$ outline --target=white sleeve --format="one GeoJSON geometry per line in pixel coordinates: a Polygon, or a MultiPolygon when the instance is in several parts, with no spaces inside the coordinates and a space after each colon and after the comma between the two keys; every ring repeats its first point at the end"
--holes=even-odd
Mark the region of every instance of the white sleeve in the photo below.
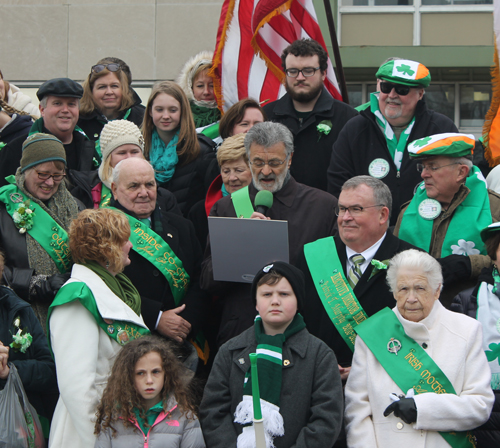
{"type": "Polygon", "coordinates": [[[100,329],[91,313],[77,301],[56,307],[50,317],[50,335],[52,348],[55,358],[57,377],[60,394],[70,418],[82,441],[81,446],[93,447],[96,440],[94,435],[95,413],[100,398],[95,385],[98,355],[100,329]]]}

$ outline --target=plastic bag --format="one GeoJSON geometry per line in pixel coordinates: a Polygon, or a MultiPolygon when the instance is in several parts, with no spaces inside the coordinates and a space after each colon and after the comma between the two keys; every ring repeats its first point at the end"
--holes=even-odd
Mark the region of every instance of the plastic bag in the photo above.
{"type": "Polygon", "coordinates": [[[41,426],[36,411],[29,402],[17,370],[14,364],[10,362],[8,364],[10,370],[5,387],[0,393],[0,448],[45,448],[45,442],[41,426]]]}

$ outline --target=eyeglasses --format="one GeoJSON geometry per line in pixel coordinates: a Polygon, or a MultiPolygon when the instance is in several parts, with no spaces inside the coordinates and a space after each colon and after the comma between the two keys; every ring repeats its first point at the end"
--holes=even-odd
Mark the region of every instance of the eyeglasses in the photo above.
{"type": "Polygon", "coordinates": [[[92,66],[91,71],[96,74],[99,73],[104,70],[107,69],[112,72],[116,72],[120,70],[121,70],[121,64],[112,63],[110,64],[99,64],[92,66]]]}
{"type": "Polygon", "coordinates": [[[315,73],[316,71],[320,69],[320,67],[315,68],[311,67],[307,67],[300,70],[296,68],[292,68],[288,69],[285,70],[286,75],[292,78],[297,78],[300,72],[305,77],[312,77],[315,73]]]}
{"type": "Polygon", "coordinates": [[[58,182],[62,181],[66,174],[52,174],[43,172],[39,172],[35,170],[35,171],[37,174],[39,179],[45,181],[49,179],[49,178],[53,178],[54,182],[58,182]]]}
{"type": "Polygon", "coordinates": [[[425,170],[434,172],[446,166],[457,165],[461,163],[456,162],[445,165],[439,166],[435,166],[431,165],[431,166],[420,163],[417,163],[416,167],[418,172],[421,173],[425,170]]]}
{"type": "Polygon", "coordinates": [[[363,211],[369,208],[378,207],[382,207],[386,205],[382,204],[379,204],[377,205],[369,206],[365,207],[359,206],[352,206],[348,207],[342,206],[338,206],[335,208],[335,212],[336,216],[344,216],[347,211],[348,211],[351,216],[354,217],[361,215],[363,211]]]}
{"type": "Polygon", "coordinates": [[[258,168],[262,168],[266,165],[267,165],[271,168],[278,168],[282,165],[287,161],[287,159],[283,160],[276,159],[272,159],[266,162],[266,161],[260,159],[256,159],[253,161],[249,161],[249,164],[254,166],[258,168]]]}
{"type": "Polygon", "coordinates": [[[411,87],[398,84],[395,84],[387,82],[380,82],[380,88],[381,92],[385,94],[389,94],[392,90],[393,89],[395,89],[395,91],[398,95],[405,96],[410,92],[411,87]]]}

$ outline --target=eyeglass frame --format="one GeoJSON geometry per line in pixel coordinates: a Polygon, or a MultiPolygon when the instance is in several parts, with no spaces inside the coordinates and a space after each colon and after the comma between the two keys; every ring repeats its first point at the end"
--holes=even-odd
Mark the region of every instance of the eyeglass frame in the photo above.
{"type": "Polygon", "coordinates": [[[416,168],[419,173],[421,173],[425,170],[424,169],[428,171],[433,172],[437,171],[442,168],[453,165],[459,165],[462,163],[458,162],[454,162],[449,164],[436,167],[428,167],[422,163],[418,163],[416,164],[416,168]]]}
{"type": "Polygon", "coordinates": [[[398,84],[393,83],[386,81],[381,80],[380,85],[380,91],[385,94],[390,94],[393,89],[394,89],[396,93],[400,96],[405,96],[409,94],[411,90],[411,87],[409,86],[398,84]],[[389,90],[385,91],[384,92],[386,86],[390,86],[389,90]]]}
{"type": "Polygon", "coordinates": [[[384,204],[379,204],[375,205],[369,206],[364,207],[359,205],[349,206],[350,207],[341,206],[337,205],[335,208],[335,213],[337,217],[341,216],[345,216],[345,212],[346,214],[347,210],[352,217],[361,215],[365,209],[377,207],[388,207],[384,204]],[[352,207],[353,208],[359,208],[360,210],[356,212],[351,212],[352,207]],[[342,214],[340,208],[344,208],[344,212],[342,214]]]}
{"type": "Polygon", "coordinates": [[[52,174],[44,172],[40,172],[35,169],[34,171],[37,173],[39,180],[46,181],[51,178],[52,178],[54,182],[59,182],[63,181],[65,176],[66,176],[66,173],[58,174],[52,174]],[[61,176],[61,179],[57,180],[56,177],[57,176],[61,176]],[[46,178],[40,177],[42,176],[47,176],[46,178]]]}
{"type": "Polygon", "coordinates": [[[303,73],[301,74],[306,78],[314,76],[316,72],[317,71],[321,69],[321,67],[304,67],[303,69],[299,69],[295,68],[285,69],[285,73],[287,77],[293,78],[297,78],[299,75],[299,73],[303,73]],[[289,74],[290,69],[291,70],[297,70],[297,74],[294,76],[289,74]],[[313,70],[313,73],[309,75],[304,74],[304,70],[313,70]]]}
{"type": "Polygon", "coordinates": [[[100,73],[101,72],[106,69],[111,72],[117,72],[121,70],[122,68],[123,67],[119,64],[115,63],[112,63],[108,64],[97,64],[91,67],[91,71],[96,74],[100,73]],[[101,69],[97,70],[98,67],[102,67],[101,69]]]}
{"type": "Polygon", "coordinates": [[[267,164],[271,169],[275,169],[280,167],[285,163],[288,161],[289,157],[287,157],[283,160],[275,159],[268,160],[270,161],[265,161],[261,159],[257,159],[260,161],[257,165],[254,161],[248,161],[249,165],[253,165],[258,168],[264,168],[267,164]],[[277,165],[273,166],[275,162],[276,164],[277,165]],[[270,164],[272,161],[273,165],[270,164]],[[262,164],[259,163],[262,162],[262,164]]]}

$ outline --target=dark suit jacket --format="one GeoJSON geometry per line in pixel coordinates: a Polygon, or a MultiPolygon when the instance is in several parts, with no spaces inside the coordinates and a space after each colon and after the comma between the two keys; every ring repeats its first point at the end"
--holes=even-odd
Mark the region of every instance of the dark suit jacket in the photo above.
{"type": "MultiPolygon", "coordinates": [[[[334,350],[338,361],[343,366],[350,366],[353,354],[332,323],[319,297],[315,287],[303,253],[298,267],[302,269],[306,278],[306,302],[302,311],[309,332],[322,340],[334,350]]],[[[393,308],[396,302],[386,282],[386,270],[381,270],[369,280],[373,267],[370,263],[353,290],[360,304],[369,317],[385,307],[393,308]]],[[[407,249],[416,248],[412,245],[396,237],[388,229],[386,236],[374,257],[378,261],[390,259],[396,254],[407,249]]],[[[346,276],[345,268],[347,260],[346,247],[338,235],[334,237],[339,258],[346,276]]]]}

